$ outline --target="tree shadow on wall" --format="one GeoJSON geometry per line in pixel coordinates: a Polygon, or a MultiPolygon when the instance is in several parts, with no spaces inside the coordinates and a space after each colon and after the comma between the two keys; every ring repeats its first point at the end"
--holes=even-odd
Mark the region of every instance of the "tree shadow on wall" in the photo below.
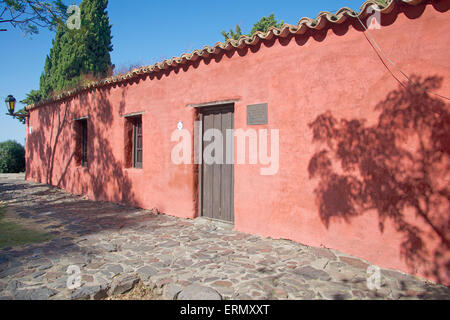
{"type": "Polygon", "coordinates": [[[126,88],[122,90],[118,113],[113,113],[114,109],[110,100],[111,88],[109,88],[90,95],[84,94],[80,96],[80,108],[71,107],[70,100],[43,107],[37,111],[40,125],[27,140],[27,177],[51,185],[68,190],[73,190],[73,185],[78,184],[81,194],[85,195],[91,192],[96,200],[102,200],[133,205],[139,205],[136,201],[132,186],[132,182],[124,170],[119,151],[113,149],[114,140],[110,135],[110,130],[114,122],[114,117],[119,117],[125,108],[126,88]],[[75,143],[81,138],[76,133],[73,119],[88,117],[88,168],[82,168],[80,159],[79,144],[75,143]],[[114,194],[108,191],[108,187],[115,190],[114,194]],[[30,165],[36,160],[38,165],[30,165]]]}
{"type": "Polygon", "coordinates": [[[64,129],[70,121],[69,119],[69,107],[67,103],[63,103],[60,105],[45,109],[46,111],[38,111],[38,121],[41,127],[51,128],[47,133],[41,128],[35,129],[27,138],[27,169],[26,167],[27,177],[31,177],[35,178],[39,181],[50,185],[54,184],[54,170],[56,150],[62,147],[62,153],[69,155],[71,160],[73,156],[68,144],[61,144],[61,139],[64,129]],[[39,169],[32,169],[30,165],[35,156],[39,158],[41,165],[39,169]]]}
{"type": "Polygon", "coordinates": [[[89,106],[88,137],[88,175],[82,175],[77,171],[67,179],[65,175],[61,178],[60,186],[66,189],[68,184],[74,179],[80,183],[81,191],[82,195],[91,192],[96,200],[110,201],[112,202],[138,206],[135,195],[132,189],[132,182],[125,171],[120,154],[117,149],[115,151],[112,145],[116,142],[111,134],[114,123],[119,126],[122,118],[115,123],[114,118],[120,117],[125,107],[126,94],[129,88],[125,87],[121,90],[121,98],[118,104],[118,112],[113,106],[111,99],[111,87],[95,92],[90,96],[85,94],[80,97],[80,105],[89,106]],[[108,192],[108,189],[115,189],[114,193],[108,192]],[[83,176],[88,177],[88,179],[83,179],[83,176]]]}
{"type": "Polygon", "coordinates": [[[426,276],[432,276],[439,282],[449,278],[450,262],[448,255],[450,244],[449,234],[450,220],[450,107],[443,100],[427,92],[440,88],[443,78],[435,76],[424,79],[418,76],[413,76],[408,84],[388,94],[387,98],[376,106],[375,110],[381,112],[375,125],[368,126],[365,119],[337,120],[329,111],[317,117],[310,125],[313,132],[313,142],[322,144],[324,148],[313,156],[309,164],[310,179],[318,178],[319,182],[315,192],[321,220],[327,228],[332,221],[341,219],[348,222],[354,217],[363,215],[369,211],[376,211],[379,219],[379,228],[382,233],[387,221],[391,222],[404,237],[400,247],[401,255],[408,267],[415,271],[420,265],[426,276]],[[409,209],[425,224],[412,223],[406,214],[409,209]],[[426,239],[439,239],[440,245],[436,248],[427,248],[426,239]]]}

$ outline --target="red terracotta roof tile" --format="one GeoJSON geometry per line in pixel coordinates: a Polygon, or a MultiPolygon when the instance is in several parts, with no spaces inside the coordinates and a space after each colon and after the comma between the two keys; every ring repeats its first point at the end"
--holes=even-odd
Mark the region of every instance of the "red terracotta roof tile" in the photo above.
{"type": "MultiPolygon", "coordinates": [[[[251,36],[243,35],[237,40],[232,39],[225,42],[219,42],[212,46],[206,46],[202,49],[195,50],[191,53],[182,54],[180,57],[176,57],[148,66],[137,68],[131,71],[126,74],[114,76],[82,86],[76,89],[61,94],[51,99],[27,106],[25,110],[30,110],[49,103],[58,101],[92,89],[122,82],[132,79],[144,74],[156,73],[166,69],[184,64],[189,61],[193,61],[236,48],[240,49],[258,44],[262,40],[270,40],[274,37],[284,38],[290,35],[304,34],[308,29],[319,30],[323,29],[329,22],[335,24],[341,24],[349,18],[355,18],[364,19],[374,12],[370,7],[384,14],[388,14],[398,5],[397,1],[391,1],[387,6],[383,6],[374,0],[370,0],[363,3],[359,13],[349,8],[345,7],[338,10],[335,14],[325,11],[319,13],[316,19],[306,18],[300,19],[297,25],[284,24],[281,28],[272,27],[265,33],[258,31],[251,36]]],[[[402,3],[415,6],[423,2],[425,0],[398,0],[402,3]]]]}

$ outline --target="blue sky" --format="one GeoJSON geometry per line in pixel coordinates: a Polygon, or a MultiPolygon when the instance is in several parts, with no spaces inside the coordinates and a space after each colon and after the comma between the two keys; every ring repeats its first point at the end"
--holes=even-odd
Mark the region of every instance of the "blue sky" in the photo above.
{"type": "MultiPolygon", "coordinates": [[[[244,32],[248,33],[255,22],[264,16],[274,13],[276,18],[290,24],[296,24],[301,17],[315,17],[321,11],[335,11],[344,6],[359,10],[363,0],[319,0],[313,1],[291,0],[245,0],[237,1],[199,0],[195,1],[177,0],[170,1],[154,0],[109,0],[108,11],[112,28],[114,50],[111,54],[112,61],[118,68],[132,64],[146,65],[209,45],[222,41],[221,30],[233,28],[236,24],[240,24],[244,32]]],[[[1,51],[0,56],[0,142],[12,139],[24,144],[25,136],[25,126],[5,115],[6,109],[4,101],[7,95],[12,94],[19,100],[23,100],[31,89],[38,89],[40,75],[43,69],[45,58],[49,51],[54,34],[41,29],[39,34],[32,37],[25,37],[20,30],[14,30],[11,26],[1,25],[2,28],[7,28],[8,32],[0,32],[1,51]]],[[[68,5],[81,3],[81,1],[63,1],[68,5]]]]}

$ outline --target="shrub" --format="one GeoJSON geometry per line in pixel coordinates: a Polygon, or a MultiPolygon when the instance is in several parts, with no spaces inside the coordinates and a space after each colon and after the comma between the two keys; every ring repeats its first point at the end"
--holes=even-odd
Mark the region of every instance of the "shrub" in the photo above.
{"type": "Polygon", "coordinates": [[[17,173],[25,171],[25,150],[22,145],[15,141],[10,140],[5,142],[0,143],[0,173],[17,173]]]}

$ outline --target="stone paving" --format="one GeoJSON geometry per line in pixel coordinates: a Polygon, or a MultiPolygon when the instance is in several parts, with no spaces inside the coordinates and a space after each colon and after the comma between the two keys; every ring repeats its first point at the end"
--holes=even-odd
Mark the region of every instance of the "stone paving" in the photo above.
{"type": "Polygon", "coordinates": [[[20,219],[33,223],[48,231],[54,237],[49,242],[18,247],[0,249],[0,299],[34,300],[41,299],[101,299],[126,293],[139,283],[149,288],[162,299],[240,299],[244,300],[279,299],[450,299],[450,289],[392,270],[381,269],[381,288],[369,291],[367,284],[369,262],[332,250],[309,247],[286,240],[275,240],[233,231],[231,226],[201,219],[185,220],[134,208],[103,202],[93,202],[48,186],[24,181],[23,175],[0,175],[0,201],[20,219]],[[77,266],[81,272],[81,287],[72,290],[67,287],[70,266],[77,266]]]}

